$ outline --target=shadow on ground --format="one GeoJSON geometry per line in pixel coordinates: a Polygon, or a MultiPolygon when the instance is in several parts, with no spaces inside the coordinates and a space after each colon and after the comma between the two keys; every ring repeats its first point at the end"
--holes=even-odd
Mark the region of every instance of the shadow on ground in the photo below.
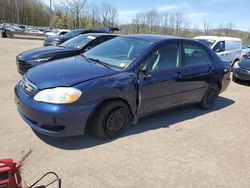
{"type": "Polygon", "coordinates": [[[162,128],[167,128],[177,123],[192,119],[202,115],[222,109],[232,105],[235,101],[222,97],[218,97],[216,104],[211,110],[203,110],[199,109],[196,105],[189,106],[185,106],[177,109],[171,110],[165,110],[156,114],[141,118],[137,124],[129,129],[126,133],[116,139],[112,139],[107,141],[99,140],[95,138],[91,135],[87,133],[86,135],[82,136],[67,137],[65,138],[50,137],[43,135],[39,133],[36,133],[39,138],[43,141],[50,145],[63,149],[68,150],[77,150],[92,147],[110,142],[130,135],[139,134],[147,131],[154,130],[162,128]]]}
{"type": "Polygon", "coordinates": [[[234,80],[234,82],[240,85],[246,86],[250,86],[250,81],[246,81],[234,80]]]}

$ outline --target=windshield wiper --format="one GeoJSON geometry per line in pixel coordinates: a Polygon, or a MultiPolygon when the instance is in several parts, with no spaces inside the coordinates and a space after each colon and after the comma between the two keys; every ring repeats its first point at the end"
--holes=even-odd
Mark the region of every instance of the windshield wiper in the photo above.
{"type": "MultiPolygon", "coordinates": [[[[91,58],[87,58],[90,60],[98,63],[110,69],[111,69],[109,64],[99,60],[100,59],[91,58]]],[[[86,57],[86,56],[85,55],[85,57],[86,57]]]]}
{"type": "Polygon", "coordinates": [[[83,54],[80,55],[89,62],[93,63],[94,62],[95,62],[104,66],[110,69],[112,68],[110,67],[113,67],[117,69],[124,69],[122,67],[110,64],[104,62],[99,60],[100,59],[90,58],[88,57],[83,54]]]}

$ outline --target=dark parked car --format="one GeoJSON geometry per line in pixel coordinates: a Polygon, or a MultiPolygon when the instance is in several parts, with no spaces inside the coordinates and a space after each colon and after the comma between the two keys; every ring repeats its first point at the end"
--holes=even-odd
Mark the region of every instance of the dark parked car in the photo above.
{"type": "Polygon", "coordinates": [[[73,38],[63,43],[58,46],[45,47],[41,48],[33,49],[22,53],[16,57],[17,69],[20,74],[24,74],[30,69],[38,65],[49,62],[53,60],[64,58],[77,55],[96,46],[101,43],[116,37],[116,35],[109,34],[105,33],[91,33],[89,34],[83,34],[73,38]]]}
{"type": "Polygon", "coordinates": [[[64,35],[58,36],[46,37],[44,40],[44,46],[57,46],[62,43],[68,40],[81,34],[92,33],[113,33],[115,31],[120,30],[117,28],[109,26],[107,26],[97,29],[78,29],[72,30],[66,34],[64,35]]]}
{"type": "Polygon", "coordinates": [[[233,76],[233,80],[236,81],[241,81],[250,82],[250,53],[247,54],[242,57],[245,57],[238,62],[234,63],[233,68],[232,66],[233,76]]]}
{"type": "Polygon", "coordinates": [[[230,82],[230,64],[221,60],[212,50],[202,43],[189,39],[157,35],[129,35],[114,38],[91,49],[82,55],[54,61],[50,64],[45,64],[34,68],[25,75],[15,88],[15,100],[21,116],[34,130],[48,135],[59,136],[66,136],[84,134],[85,128],[89,128],[96,137],[103,139],[112,138],[118,136],[126,130],[131,124],[135,124],[140,117],[165,109],[187,104],[197,103],[206,110],[212,107],[219,93],[223,92],[230,82]]]}

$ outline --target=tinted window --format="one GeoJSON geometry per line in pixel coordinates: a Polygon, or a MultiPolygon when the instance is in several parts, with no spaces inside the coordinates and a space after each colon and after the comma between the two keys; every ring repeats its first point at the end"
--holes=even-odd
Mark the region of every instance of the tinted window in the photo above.
{"type": "Polygon", "coordinates": [[[225,41],[221,41],[217,42],[215,46],[213,48],[214,51],[218,53],[219,52],[224,52],[225,50],[225,41]]]}
{"type": "Polygon", "coordinates": [[[184,62],[185,66],[190,66],[194,65],[210,63],[212,62],[206,50],[199,46],[193,45],[184,45],[184,62]]]}
{"type": "Polygon", "coordinates": [[[147,59],[146,62],[145,61],[148,70],[156,71],[165,69],[169,69],[178,67],[179,63],[179,45],[175,44],[170,44],[163,46],[154,51],[147,59]]]}

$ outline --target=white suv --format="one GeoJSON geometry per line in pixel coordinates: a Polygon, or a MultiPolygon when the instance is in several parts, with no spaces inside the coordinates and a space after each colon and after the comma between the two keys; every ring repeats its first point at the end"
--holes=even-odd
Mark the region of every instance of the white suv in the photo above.
{"type": "Polygon", "coordinates": [[[233,65],[235,62],[239,61],[241,56],[242,40],[239,38],[226,37],[214,36],[200,36],[193,38],[208,45],[211,49],[215,51],[219,57],[223,60],[228,61],[233,65]]]}

